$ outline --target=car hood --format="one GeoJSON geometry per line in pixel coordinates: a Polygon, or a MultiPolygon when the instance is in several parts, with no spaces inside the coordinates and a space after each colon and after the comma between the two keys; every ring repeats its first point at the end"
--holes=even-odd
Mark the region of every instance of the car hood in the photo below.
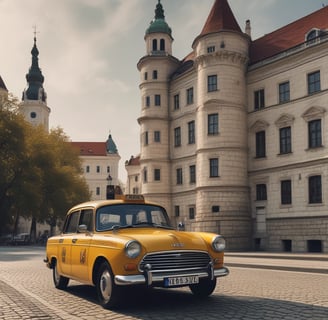
{"type": "Polygon", "coordinates": [[[143,228],[139,228],[137,229],[122,229],[116,232],[116,236],[120,237],[121,239],[124,238],[128,241],[131,240],[135,240],[139,241],[146,251],[149,252],[161,251],[178,249],[181,250],[208,250],[207,245],[203,238],[198,234],[194,232],[186,232],[182,231],[161,229],[143,228]]]}

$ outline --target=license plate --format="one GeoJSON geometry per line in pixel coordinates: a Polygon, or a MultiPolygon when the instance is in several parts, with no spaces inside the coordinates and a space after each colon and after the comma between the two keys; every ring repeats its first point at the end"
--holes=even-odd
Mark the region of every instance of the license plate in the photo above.
{"type": "Polygon", "coordinates": [[[180,286],[194,284],[199,283],[199,277],[197,276],[183,276],[179,277],[175,277],[165,278],[164,281],[164,285],[167,287],[176,286],[180,286]]]}

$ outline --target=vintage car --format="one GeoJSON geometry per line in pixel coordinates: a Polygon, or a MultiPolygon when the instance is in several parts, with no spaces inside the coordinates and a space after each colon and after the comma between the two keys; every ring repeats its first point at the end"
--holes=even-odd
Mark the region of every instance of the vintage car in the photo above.
{"type": "Polygon", "coordinates": [[[142,196],[128,195],[119,200],[106,200],[86,202],[73,207],[67,214],[62,233],[58,236],[50,237],[47,242],[45,263],[53,270],[53,279],[55,287],[59,289],[65,289],[70,279],[95,286],[100,304],[105,308],[112,308],[118,305],[121,300],[123,291],[129,286],[143,285],[149,287],[157,287],[172,288],[189,286],[194,295],[201,297],[210,295],[215,290],[217,277],[227,276],[229,271],[224,265],[224,257],[225,241],[223,237],[217,234],[201,232],[189,232],[174,229],[171,225],[166,211],[162,206],[144,201],[142,196]]]}

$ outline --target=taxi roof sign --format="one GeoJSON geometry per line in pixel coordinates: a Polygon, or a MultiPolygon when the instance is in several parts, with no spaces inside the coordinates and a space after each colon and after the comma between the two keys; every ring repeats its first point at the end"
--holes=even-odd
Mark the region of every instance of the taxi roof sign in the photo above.
{"type": "Polygon", "coordinates": [[[145,200],[143,195],[132,194],[128,194],[124,196],[124,200],[127,201],[140,202],[144,202],[145,200]]]}

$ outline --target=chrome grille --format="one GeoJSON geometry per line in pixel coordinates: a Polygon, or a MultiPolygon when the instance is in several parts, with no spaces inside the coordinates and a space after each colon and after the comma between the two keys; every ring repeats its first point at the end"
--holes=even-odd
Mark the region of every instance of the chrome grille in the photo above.
{"type": "Polygon", "coordinates": [[[165,252],[155,253],[149,254],[144,257],[140,263],[139,267],[140,271],[144,271],[146,265],[150,265],[152,271],[174,271],[183,270],[200,269],[204,269],[208,268],[211,260],[209,255],[205,252],[193,251],[171,251],[169,252],[165,252]]]}

